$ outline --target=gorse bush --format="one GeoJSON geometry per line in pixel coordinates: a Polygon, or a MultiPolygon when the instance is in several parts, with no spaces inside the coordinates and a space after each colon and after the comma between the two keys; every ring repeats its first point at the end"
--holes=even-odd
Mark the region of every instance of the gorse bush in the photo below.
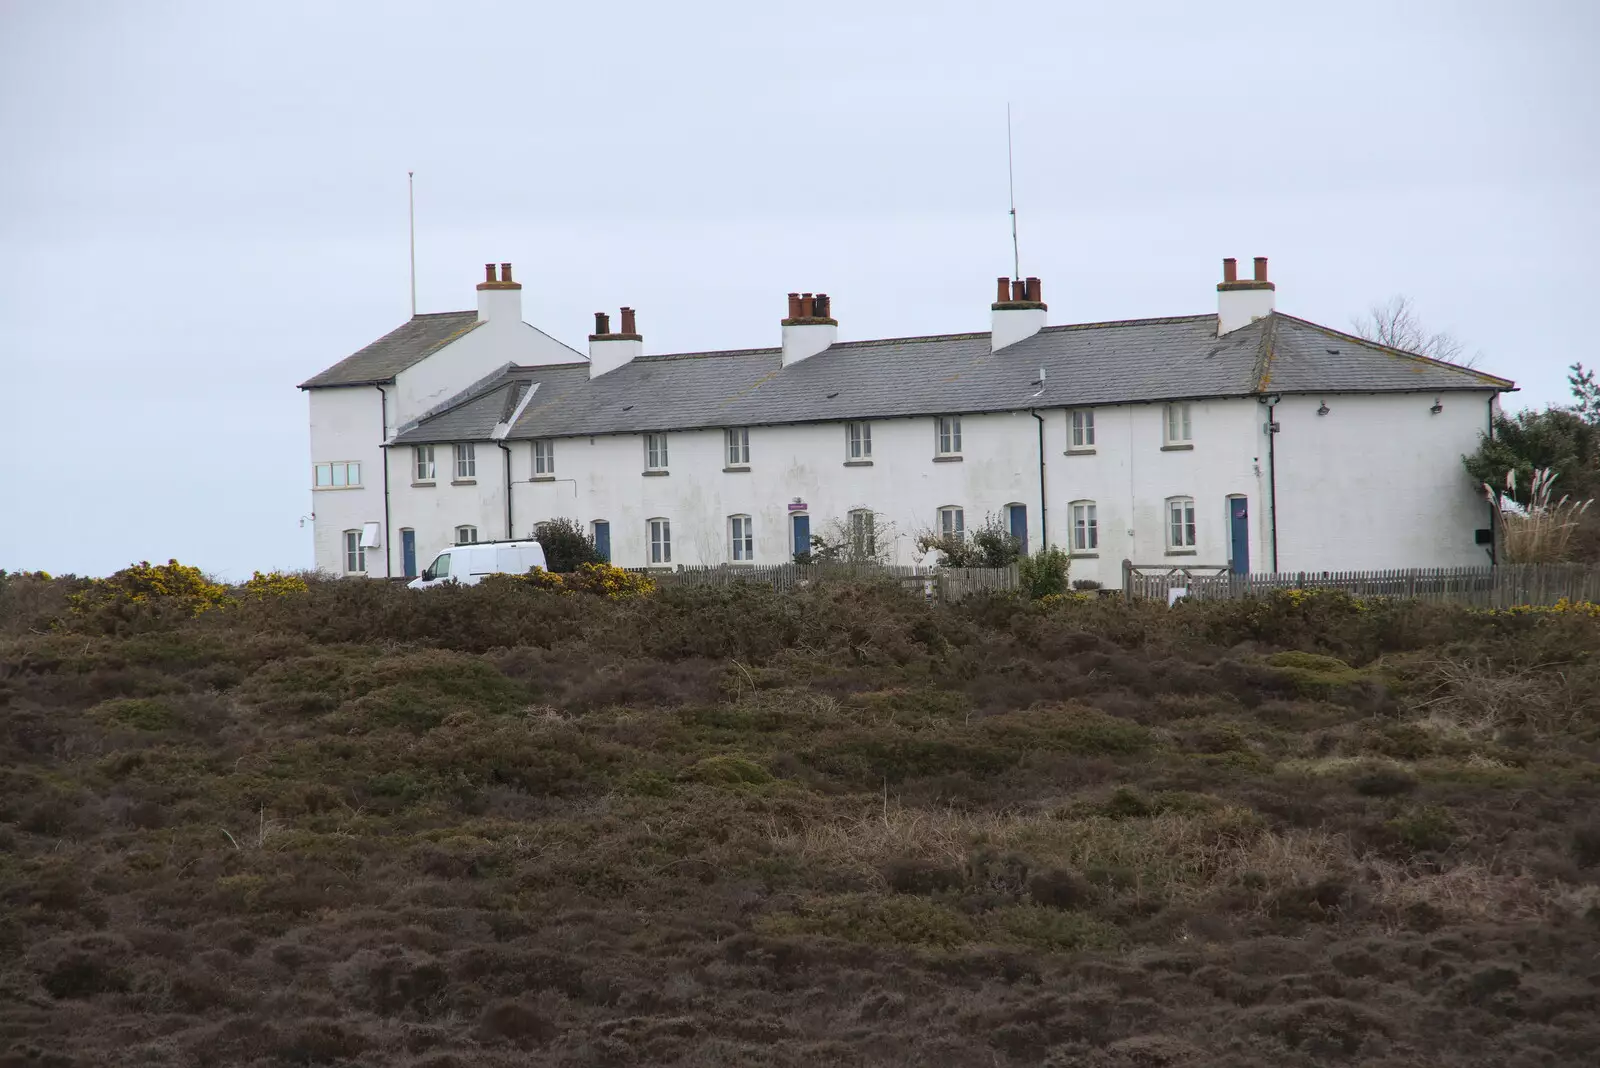
{"type": "Polygon", "coordinates": [[[241,585],[241,592],[246,596],[259,598],[307,593],[309,589],[307,582],[302,576],[275,571],[265,573],[254,571],[251,578],[241,585]]]}
{"type": "Polygon", "coordinates": [[[547,570],[559,574],[574,572],[585,564],[602,565],[609,563],[599,552],[590,536],[579,522],[571,518],[559,517],[540,522],[534,529],[534,536],[544,551],[547,570]]]}
{"type": "Polygon", "coordinates": [[[647,574],[631,572],[608,564],[598,564],[585,562],[578,565],[570,574],[559,574],[536,567],[518,580],[537,589],[560,594],[592,594],[612,600],[620,600],[645,596],[655,592],[656,584],[647,574]]]}

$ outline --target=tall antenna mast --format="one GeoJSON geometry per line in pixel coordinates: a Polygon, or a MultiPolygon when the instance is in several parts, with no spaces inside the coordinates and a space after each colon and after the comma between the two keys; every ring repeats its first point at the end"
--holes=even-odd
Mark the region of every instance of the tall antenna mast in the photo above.
{"type": "Polygon", "coordinates": [[[408,210],[410,253],[410,288],[411,312],[413,319],[417,313],[416,286],[414,201],[414,172],[408,170],[408,210]]]}
{"type": "Polygon", "coordinates": [[[1013,278],[1021,279],[1017,227],[1017,213],[1015,203],[1012,139],[1011,106],[1008,100],[1007,107],[1007,143],[1008,165],[1008,183],[1010,198],[1010,213],[1013,242],[1014,266],[1013,278]]]}

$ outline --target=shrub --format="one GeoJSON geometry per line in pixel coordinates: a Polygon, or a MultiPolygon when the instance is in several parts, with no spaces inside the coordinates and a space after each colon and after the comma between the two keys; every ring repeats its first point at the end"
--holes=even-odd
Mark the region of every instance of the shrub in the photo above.
{"type": "Polygon", "coordinates": [[[309,587],[305,579],[298,575],[274,571],[265,573],[254,571],[251,578],[241,585],[242,592],[251,597],[260,598],[289,595],[308,592],[309,587]]]}
{"type": "Polygon", "coordinates": [[[571,518],[557,517],[538,523],[534,529],[534,536],[542,548],[545,555],[547,570],[558,575],[577,571],[581,565],[604,565],[609,563],[599,552],[590,536],[579,522],[571,518]]]}
{"type": "Polygon", "coordinates": [[[607,564],[581,563],[573,572],[563,575],[535,567],[522,579],[526,584],[544,591],[562,594],[591,594],[611,600],[622,600],[649,595],[655,591],[657,585],[647,574],[632,572],[607,564]]]}
{"type": "Polygon", "coordinates": [[[1018,561],[1021,556],[1021,542],[1006,529],[998,517],[992,513],[986,516],[984,524],[975,530],[962,535],[925,532],[917,538],[916,549],[921,553],[936,552],[940,555],[940,566],[951,568],[1005,568],[1018,561]]]}
{"type": "Polygon", "coordinates": [[[1070,556],[1060,547],[1050,547],[1018,560],[1020,587],[1028,598],[1035,600],[1066,594],[1069,589],[1070,556]]]}
{"type": "Polygon", "coordinates": [[[110,631],[119,629],[118,624],[145,622],[169,614],[193,616],[229,603],[227,587],[209,579],[197,568],[169,560],[167,564],[157,566],[144,561],[123,569],[104,579],[92,580],[88,588],[72,595],[69,601],[72,613],[86,624],[110,631]]]}

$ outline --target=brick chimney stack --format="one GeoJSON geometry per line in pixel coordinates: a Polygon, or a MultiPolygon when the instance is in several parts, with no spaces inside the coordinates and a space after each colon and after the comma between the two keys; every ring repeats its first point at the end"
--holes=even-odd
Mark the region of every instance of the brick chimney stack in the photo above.
{"type": "Polygon", "coordinates": [[[592,379],[621,367],[643,354],[642,336],[637,332],[635,308],[625,307],[620,309],[621,332],[611,333],[609,314],[601,312],[595,312],[595,332],[589,336],[590,378],[592,379]]]}
{"type": "Polygon", "coordinates": [[[477,284],[478,298],[478,318],[480,322],[504,322],[510,324],[520,324],[522,320],[521,293],[521,284],[513,280],[511,263],[495,264],[485,264],[485,280],[477,284]]]}
{"type": "Polygon", "coordinates": [[[1254,279],[1242,281],[1238,279],[1237,262],[1234,258],[1224,258],[1223,263],[1223,281],[1218,284],[1218,336],[1222,336],[1271,314],[1274,308],[1275,285],[1268,279],[1268,261],[1266,257],[1254,257],[1254,279]]]}
{"type": "Polygon", "coordinates": [[[782,366],[786,367],[820,353],[836,342],[838,323],[831,316],[831,301],[826,293],[789,293],[788,298],[788,316],[782,320],[782,366]]]}
{"type": "Polygon", "coordinates": [[[991,351],[997,351],[1034,335],[1046,325],[1048,306],[1043,302],[1040,279],[1036,277],[1015,280],[1002,277],[997,279],[996,301],[991,305],[992,316],[991,351]]]}

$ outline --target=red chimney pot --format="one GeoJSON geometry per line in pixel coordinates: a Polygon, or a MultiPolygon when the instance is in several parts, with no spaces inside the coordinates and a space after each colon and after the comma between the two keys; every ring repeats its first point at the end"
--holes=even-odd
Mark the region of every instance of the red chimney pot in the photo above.
{"type": "Polygon", "coordinates": [[[1031,302],[1042,302],[1040,279],[1037,277],[1030,277],[1026,279],[1026,299],[1031,302]]]}
{"type": "Polygon", "coordinates": [[[512,273],[512,263],[501,263],[501,276],[500,281],[508,283],[513,282],[512,273]]]}
{"type": "Polygon", "coordinates": [[[600,336],[609,335],[610,331],[609,326],[609,317],[607,313],[599,312],[595,312],[595,328],[594,333],[600,336]]]}
{"type": "Polygon", "coordinates": [[[497,282],[494,263],[489,263],[485,265],[485,281],[489,283],[497,282]]]}
{"type": "Polygon", "coordinates": [[[1001,277],[997,278],[997,290],[996,303],[1005,303],[1009,301],[1010,297],[1010,286],[1008,277],[1001,277]]]}
{"type": "Polygon", "coordinates": [[[624,307],[620,309],[621,321],[621,333],[627,335],[633,335],[637,333],[636,325],[635,310],[630,307],[624,307]]]}
{"type": "Polygon", "coordinates": [[[1254,280],[1258,282],[1264,282],[1268,280],[1268,275],[1267,271],[1268,261],[1267,257],[1258,256],[1254,258],[1254,280]]]}
{"type": "Polygon", "coordinates": [[[1237,259],[1230,257],[1223,259],[1223,282],[1230,283],[1237,281],[1237,259]]]}

